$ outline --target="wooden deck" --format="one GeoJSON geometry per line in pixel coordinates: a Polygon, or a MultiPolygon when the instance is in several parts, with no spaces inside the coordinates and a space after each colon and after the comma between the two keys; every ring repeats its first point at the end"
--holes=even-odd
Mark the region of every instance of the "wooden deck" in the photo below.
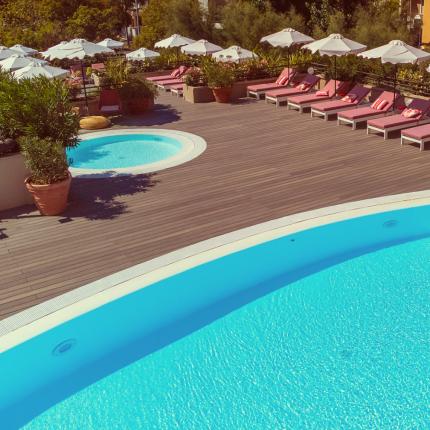
{"type": "Polygon", "coordinates": [[[42,217],[31,207],[0,213],[0,319],[45,300],[120,270],[184,246],[247,226],[298,212],[339,203],[430,188],[430,151],[420,153],[417,147],[408,146],[401,148],[398,136],[385,141],[380,136],[367,136],[363,129],[354,131],[345,126],[337,127],[335,121],[311,120],[310,116],[259,102],[244,102],[233,105],[206,104],[193,105],[169,95],[161,95],[155,113],[140,119],[123,119],[121,126],[144,126],[182,130],[198,134],[207,139],[208,147],[205,153],[189,163],[148,176],[95,180],[74,180],[69,210],[62,217],[42,217]]]}

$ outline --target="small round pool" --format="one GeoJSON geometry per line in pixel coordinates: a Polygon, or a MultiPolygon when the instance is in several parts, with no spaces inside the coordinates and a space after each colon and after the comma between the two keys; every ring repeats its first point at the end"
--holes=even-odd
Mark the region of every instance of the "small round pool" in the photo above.
{"type": "Polygon", "coordinates": [[[91,133],[81,136],[79,146],[67,150],[67,154],[70,160],[70,171],[74,177],[101,177],[114,176],[120,174],[139,174],[152,172],[175,166],[189,161],[202,153],[206,147],[206,142],[200,137],[189,133],[172,130],[148,129],[120,129],[91,133]]]}

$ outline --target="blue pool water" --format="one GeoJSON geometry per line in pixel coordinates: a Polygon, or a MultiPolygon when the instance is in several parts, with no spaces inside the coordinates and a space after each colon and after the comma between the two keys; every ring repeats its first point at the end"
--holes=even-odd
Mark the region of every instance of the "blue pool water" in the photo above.
{"type": "MultiPolygon", "coordinates": [[[[297,280],[267,287],[269,293],[238,308],[232,302],[242,303],[241,295],[211,304],[181,323],[190,327],[201,326],[200,321],[208,321],[206,325],[175,341],[143,357],[92,384],[50,408],[26,426],[27,430],[66,429],[158,429],[223,429],[359,429],[430,429],[430,400],[430,238],[423,238],[388,247],[342,261],[335,259],[324,262],[326,268],[297,280]],[[213,320],[212,315],[223,315],[219,318],[213,320]]],[[[132,356],[142,340],[124,349],[120,354],[132,356]]],[[[79,342],[66,356],[73,357],[79,347],[79,342]]],[[[100,365],[119,358],[103,358],[100,365]]],[[[200,289],[205,287],[205,278],[200,278],[200,289]]],[[[391,227],[380,219],[377,224],[391,227]]],[[[174,305],[180,306],[182,301],[176,300],[174,305]]]]}
{"type": "Polygon", "coordinates": [[[140,134],[135,134],[113,135],[82,140],[76,148],[68,149],[67,152],[68,157],[72,160],[71,165],[75,168],[112,170],[110,169],[133,167],[156,162],[169,158],[180,152],[182,145],[179,141],[171,137],[151,134],[140,134]]]}

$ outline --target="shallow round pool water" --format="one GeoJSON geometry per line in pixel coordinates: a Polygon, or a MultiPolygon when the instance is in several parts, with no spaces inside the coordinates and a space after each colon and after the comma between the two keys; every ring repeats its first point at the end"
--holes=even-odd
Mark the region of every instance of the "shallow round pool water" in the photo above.
{"type": "Polygon", "coordinates": [[[181,150],[182,144],[177,140],[170,137],[145,134],[126,134],[122,135],[105,136],[91,139],[82,140],[78,147],[68,150],[68,155],[72,160],[72,166],[77,168],[94,169],[111,169],[131,167],[156,162],[173,156],[181,150]]]}
{"type": "MultiPolygon", "coordinates": [[[[61,428],[94,430],[111,428],[132,429],[338,429],[430,429],[428,377],[430,373],[430,275],[429,270],[430,238],[390,247],[336,264],[285,286],[240,308],[169,345],[98,381],[49,409],[26,426],[28,430],[61,428]]],[[[191,325],[226,306],[226,302],[219,302],[192,318],[191,325]]]]}
{"type": "Polygon", "coordinates": [[[67,150],[67,155],[70,160],[72,176],[91,175],[102,175],[108,172],[110,176],[115,173],[124,174],[136,174],[152,172],[184,163],[200,155],[207,148],[204,140],[198,136],[188,133],[175,130],[153,129],[120,129],[89,133],[81,136],[78,146],[67,150]]]}

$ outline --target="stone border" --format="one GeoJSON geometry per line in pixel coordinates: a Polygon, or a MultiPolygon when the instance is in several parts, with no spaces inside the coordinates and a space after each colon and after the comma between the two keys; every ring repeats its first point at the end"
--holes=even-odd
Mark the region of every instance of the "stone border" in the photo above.
{"type": "Polygon", "coordinates": [[[337,205],[295,214],[242,229],[206,240],[166,254],[162,256],[134,266],[81,287],[25,310],[17,314],[0,321],[0,352],[5,351],[39,334],[101,306],[161,280],[232,253],[290,234],[316,227],[357,217],[406,208],[426,205],[430,205],[430,190],[382,197],[337,205]]]}
{"type": "Polygon", "coordinates": [[[178,154],[161,161],[125,168],[116,168],[111,170],[101,169],[87,169],[70,167],[69,169],[73,177],[78,178],[105,178],[123,175],[133,175],[151,173],[173,167],[188,162],[202,154],[206,150],[207,146],[206,141],[199,136],[190,133],[174,130],[147,128],[137,127],[135,128],[129,128],[91,132],[80,135],[80,140],[85,140],[108,136],[131,134],[137,134],[154,135],[168,137],[178,140],[182,144],[182,148],[178,154]]]}

